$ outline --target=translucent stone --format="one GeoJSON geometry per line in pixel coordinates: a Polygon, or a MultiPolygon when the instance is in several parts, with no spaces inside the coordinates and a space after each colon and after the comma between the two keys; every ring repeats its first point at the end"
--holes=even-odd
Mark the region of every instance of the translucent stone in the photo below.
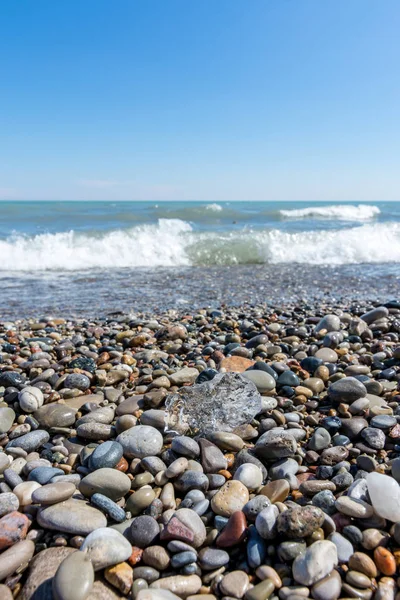
{"type": "Polygon", "coordinates": [[[197,433],[204,434],[217,431],[231,432],[238,426],[249,423],[261,410],[261,397],[254,383],[237,373],[223,373],[215,376],[212,380],[181,389],[179,393],[169,395],[166,400],[166,415],[167,429],[183,434],[190,430],[193,434],[197,433]]]}
{"type": "Polygon", "coordinates": [[[393,478],[376,472],[373,472],[368,474],[366,478],[368,487],[368,490],[375,513],[384,518],[394,522],[400,522],[400,486],[393,478]]]}

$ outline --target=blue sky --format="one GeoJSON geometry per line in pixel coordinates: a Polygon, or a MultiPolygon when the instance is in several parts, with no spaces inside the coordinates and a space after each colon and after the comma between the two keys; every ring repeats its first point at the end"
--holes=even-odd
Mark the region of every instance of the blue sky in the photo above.
{"type": "Polygon", "coordinates": [[[221,200],[400,200],[400,76],[400,0],[1,0],[0,11],[0,198],[4,199],[221,200]]]}

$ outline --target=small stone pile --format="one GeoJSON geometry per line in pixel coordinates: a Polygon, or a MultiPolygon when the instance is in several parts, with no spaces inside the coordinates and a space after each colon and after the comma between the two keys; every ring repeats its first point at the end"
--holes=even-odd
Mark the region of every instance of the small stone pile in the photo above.
{"type": "Polygon", "coordinates": [[[242,600],[330,600],[357,598],[364,600],[400,600],[400,321],[400,302],[383,305],[359,304],[321,306],[239,307],[185,314],[172,311],[155,317],[118,315],[94,322],[51,318],[0,323],[0,598],[6,600],[113,600],[121,597],[136,600],[242,600]]]}

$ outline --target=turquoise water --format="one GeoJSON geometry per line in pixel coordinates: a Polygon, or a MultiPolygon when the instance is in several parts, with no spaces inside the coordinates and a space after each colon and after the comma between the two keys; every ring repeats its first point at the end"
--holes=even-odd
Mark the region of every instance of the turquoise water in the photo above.
{"type": "Polygon", "coordinates": [[[400,258],[400,203],[377,203],[233,202],[208,203],[197,202],[1,202],[0,207],[0,250],[2,258],[0,271],[53,271],[107,268],[194,266],[295,263],[320,264],[345,264],[399,262],[400,258]]]}

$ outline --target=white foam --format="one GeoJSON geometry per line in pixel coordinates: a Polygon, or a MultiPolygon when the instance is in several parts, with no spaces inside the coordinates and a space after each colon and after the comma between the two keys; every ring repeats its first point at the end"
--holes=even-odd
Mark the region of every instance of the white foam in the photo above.
{"type": "Polygon", "coordinates": [[[159,219],[157,224],[137,226],[126,230],[118,230],[94,235],[72,232],[38,235],[31,237],[16,235],[0,242],[0,271],[22,271],[57,270],[65,271],[104,268],[166,267],[200,265],[224,265],[266,263],[343,264],[400,262],[400,223],[382,224],[365,224],[357,227],[292,233],[276,230],[254,231],[247,229],[228,233],[204,232],[194,232],[190,224],[179,219],[159,219]]]}
{"type": "Polygon", "coordinates": [[[1,270],[12,271],[62,270],[79,270],[91,268],[117,267],[170,266],[190,264],[184,250],[183,235],[192,231],[190,224],[178,219],[159,219],[158,224],[138,226],[128,230],[117,230],[95,236],[72,231],[53,234],[43,234],[30,237],[15,235],[4,241],[0,241],[1,270]]]}
{"type": "Polygon", "coordinates": [[[212,203],[205,206],[205,209],[211,211],[215,212],[219,212],[223,210],[223,207],[220,205],[216,203],[212,203]]]}
{"type": "Polygon", "coordinates": [[[357,205],[335,205],[308,207],[303,209],[281,210],[279,211],[282,216],[295,219],[313,217],[331,219],[336,219],[350,221],[362,221],[369,220],[381,213],[380,209],[376,206],[364,204],[357,205]]]}

